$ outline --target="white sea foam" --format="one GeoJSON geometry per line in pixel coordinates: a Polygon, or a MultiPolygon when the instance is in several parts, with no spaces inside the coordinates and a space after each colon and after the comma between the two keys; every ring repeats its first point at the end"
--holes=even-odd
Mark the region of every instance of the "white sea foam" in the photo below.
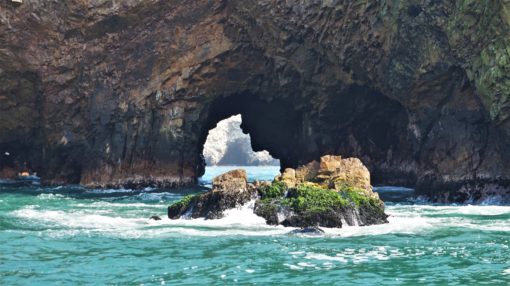
{"type": "Polygon", "coordinates": [[[86,191],[86,193],[93,194],[104,194],[121,193],[132,193],[136,191],[132,189],[124,189],[120,188],[122,189],[91,189],[86,191]]]}
{"type": "Polygon", "coordinates": [[[68,199],[63,195],[59,194],[47,193],[42,193],[44,194],[39,194],[37,197],[42,200],[59,200],[68,199]]]}
{"type": "Polygon", "coordinates": [[[216,220],[194,219],[185,219],[171,220],[165,217],[160,221],[148,220],[148,218],[129,218],[117,216],[105,204],[105,209],[82,209],[70,211],[52,210],[45,210],[38,206],[28,206],[11,213],[12,216],[26,220],[30,223],[41,226],[53,227],[62,227],[62,230],[52,230],[51,234],[57,236],[67,233],[74,234],[76,230],[105,233],[116,236],[127,237],[146,237],[179,235],[202,236],[240,235],[249,236],[263,236],[282,235],[292,230],[281,226],[268,226],[263,218],[256,216],[253,212],[254,201],[240,208],[227,211],[224,218],[216,220]]]}
{"type": "Polygon", "coordinates": [[[334,256],[330,256],[323,254],[313,253],[313,252],[311,253],[307,253],[305,257],[305,258],[310,259],[312,259],[324,261],[334,261],[343,263],[347,263],[348,261],[346,258],[342,257],[334,256]]]}
{"type": "Polygon", "coordinates": [[[24,218],[33,221],[37,221],[49,223],[56,225],[64,226],[70,228],[108,229],[123,229],[136,227],[139,222],[147,220],[118,217],[114,217],[96,214],[92,214],[81,212],[70,212],[50,210],[42,210],[31,208],[24,208],[13,212],[13,215],[20,218],[24,218]]]}
{"type": "Polygon", "coordinates": [[[510,268],[509,268],[505,270],[503,272],[504,275],[510,275],[510,268]]]}
{"type": "Polygon", "coordinates": [[[416,205],[409,207],[412,212],[420,211],[418,212],[424,212],[424,211],[437,213],[438,214],[449,214],[472,215],[495,216],[505,214],[510,214],[510,206],[502,206],[474,205],[467,205],[455,206],[451,205],[445,206],[423,205],[416,205]]]}
{"type": "Polygon", "coordinates": [[[145,209],[156,208],[163,208],[168,206],[165,204],[157,204],[135,203],[115,203],[99,201],[100,202],[95,202],[87,204],[85,203],[76,203],[72,204],[73,207],[86,208],[111,208],[141,208],[145,209]]]}
{"type": "Polygon", "coordinates": [[[286,263],[284,264],[283,265],[288,267],[289,269],[294,270],[301,270],[304,268],[296,265],[286,263]]]}
{"type": "MultiPolygon", "coordinates": [[[[162,215],[163,219],[159,221],[149,220],[150,215],[158,214],[156,210],[166,208],[165,204],[122,203],[96,202],[90,204],[82,203],[70,203],[71,210],[58,210],[44,209],[44,204],[27,206],[11,213],[12,216],[23,219],[26,223],[44,227],[52,228],[51,235],[73,235],[81,231],[89,234],[98,233],[103,233],[114,236],[127,237],[152,237],[181,235],[198,236],[219,236],[232,235],[255,236],[277,236],[286,235],[296,228],[286,228],[282,226],[270,226],[266,224],[264,219],[253,213],[254,200],[239,208],[227,211],[224,218],[216,220],[194,219],[185,219],[171,220],[162,215]]],[[[390,216],[388,224],[376,225],[363,227],[345,226],[341,229],[329,228],[323,228],[325,235],[316,237],[347,237],[371,235],[381,235],[393,233],[410,234],[417,234],[439,228],[461,227],[479,230],[494,231],[510,231],[510,221],[506,219],[492,218],[490,223],[465,215],[470,214],[477,216],[501,215],[510,212],[510,207],[492,206],[397,206],[387,206],[387,212],[390,216]]],[[[50,199],[55,197],[48,195],[40,195],[42,199],[50,199]]],[[[387,259],[387,255],[374,258],[383,260],[387,259]]]]}
{"type": "Polygon", "coordinates": [[[309,252],[304,255],[304,259],[321,261],[323,265],[328,265],[327,263],[333,264],[336,263],[343,263],[341,264],[350,263],[361,263],[369,261],[379,260],[383,261],[388,260],[394,257],[400,257],[404,255],[399,249],[387,249],[383,246],[368,250],[363,248],[357,249],[346,249],[342,251],[335,254],[328,254],[309,252]]]}

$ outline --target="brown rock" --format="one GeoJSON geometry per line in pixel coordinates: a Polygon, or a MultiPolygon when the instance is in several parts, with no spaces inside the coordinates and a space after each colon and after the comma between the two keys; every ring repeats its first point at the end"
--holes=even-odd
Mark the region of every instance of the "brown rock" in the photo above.
{"type": "Polygon", "coordinates": [[[197,218],[202,217],[208,219],[218,219],[223,217],[226,210],[242,206],[255,198],[257,193],[255,186],[251,184],[247,184],[246,171],[241,169],[236,169],[218,176],[213,179],[213,189],[209,192],[197,195],[191,198],[186,198],[168,207],[168,214],[169,218],[174,219],[180,218],[185,214],[189,214],[191,218],[197,218]]]}
{"type": "Polygon", "coordinates": [[[275,178],[277,180],[284,182],[289,187],[293,187],[295,186],[297,182],[296,175],[296,170],[295,170],[291,168],[286,168],[283,173],[275,178]]]}
{"type": "Polygon", "coordinates": [[[313,161],[296,169],[296,178],[298,182],[302,182],[309,181],[313,180],[318,174],[318,173],[320,166],[318,162],[317,161],[313,161]]]}
{"type": "Polygon", "coordinates": [[[295,170],[290,168],[285,169],[283,173],[275,179],[287,184],[288,187],[293,187],[298,184],[308,182],[320,184],[323,187],[337,190],[341,190],[347,188],[356,188],[366,190],[371,192],[370,173],[360,160],[356,158],[352,158],[342,159],[341,156],[326,155],[320,158],[320,162],[313,161],[295,170]]]}
{"type": "Polygon", "coordinates": [[[236,169],[223,174],[218,176],[214,178],[212,183],[213,187],[212,191],[246,191],[248,187],[247,182],[247,178],[246,171],[242,169],[236,169]]]}
{"type": "Polygon", "coordinates": [[[358,158],[351,158],[343,159],[339,156],[322,156],[320,162],[320,167],[317,178],[324,181],[324,184],[331,188],[338,190],[342,189],[344,187],[348,186],[366,190],[371,189],[370,177],[370,173],[369,171],[358,158]]]}

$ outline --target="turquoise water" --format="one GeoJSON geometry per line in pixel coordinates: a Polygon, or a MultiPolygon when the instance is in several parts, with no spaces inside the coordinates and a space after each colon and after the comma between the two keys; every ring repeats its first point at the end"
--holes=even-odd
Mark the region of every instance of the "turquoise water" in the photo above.
{"type": "MultiPolygon", "coordinates": [[[[261,219],[250,213],[249,206],[229,212],[226,218],[214,221],[194,220],[171,220],[164,218],[168,204],[195,190],[171,191],[146,189],[142,191],[122,190],[86,190],[78,187],[58,188],[15,188],[1,186],[0,194],[0,285],[100,285],[104,284],[151,285],[220,285],[240,284],[267,285],[271,284],[318,285],[508,285],[510,281],[510,206],[444,206],[400,204],[387,204],[390,224],[367,227],[350,227],[343,229],[327,229],[324,236],[316,237],[288,235],[289,228],[266,226],[261,219]],[[162,215],[163,221],[147,220],[152,215],[162,215]]],[[[251,171],[256,178],[257,168],[251,171]]]]}
{"type": "Polygon", "coordinates": [[[277,174],[278,176],[280,167],[278,166],[265,166],[261,167],[253,166],[216,166],[214,167],[207,167],[204,176],[200,179],[200,183],[204,185],[210,185],[211,181],[215,177],[231,170],[238,169],[240,168],[246,170],[247,175],[249,183],[255,180],[268,181],[272,181],[277,174]]]}

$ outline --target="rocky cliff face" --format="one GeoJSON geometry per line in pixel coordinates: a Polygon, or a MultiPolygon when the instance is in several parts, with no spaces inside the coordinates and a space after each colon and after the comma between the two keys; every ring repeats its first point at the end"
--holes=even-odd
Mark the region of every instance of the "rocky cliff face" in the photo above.
{"type": "Polygon", "coordinates": [[[235,114],[243,114],[243,131],[250,133],[255,151],[266,149],[286,167],[293,167],[329,153],[358,157],[371,169],[374,183],[399,184],[418,187],[418,193],[454,201],[483,192],[508,193],[510,168],[509,72],[510,4],[502,0],[474,1],[417,0],[397,1],[340,0],[324,1],[215,0],[207,1],[150,0],[106,1],[69,0],[64,2],[44,1],[27,1],[20,5],[4,0],[0,4],[0,151],[13,154],[1,162],[3,171],[26,159],[47,183],[80,183],[88,185],[192,185],[203,171],[202,149],[208,131],[220,120],[235,114]]]}
{"type": "Polygon", "coordinates": [[[240,127],[242,120],[241,115],[236,115],[219,122],[216,127],[210,130],[208,134],[207,139],[204,145],[203,153],[205,161],[207,165],[235,165],[240,166],[263,165],[279,165],[279,161],[271,157],[268,151],[264,151],[254,152],[251,147],[251,140],[249,135],[243,133],[240,127]]]}

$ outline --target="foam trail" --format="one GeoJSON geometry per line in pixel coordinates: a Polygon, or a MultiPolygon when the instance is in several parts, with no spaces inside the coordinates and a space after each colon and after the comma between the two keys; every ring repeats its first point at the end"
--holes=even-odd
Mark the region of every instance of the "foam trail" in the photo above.
{"type": "MultiPolygon", "coordinates": [[[[152,215],[166,211],[166,204],[122,203],[114,203],[102,201],[89,203],[73,201],[59,195],[46,195],[40,195],[41,200],[63,200],[70,209],[64,210],[45,209],[43,204],[23,207],[10,213],[15,218],[22,219],[24,224],[33,226],[39,229],[48,229],[47,233],[58,235],[74,235],[80,232],[94,233],[122,237],[151,237],[188,235],[197,236],[227,236],[231,235],[262,236],[286,235],[296,228],[286,228],[282,226],[270,226],[266,224],[264,219],[253,213],[254,200],[239,208],[226,211],[224,218],[216,220],[194,219],[185,219],[171,220],[162,214],[163,219],[159,221],[147,220],[152,215]]],[[[465,228],[488,231],[510,231],[510,207],[504,206],[432,206],[410,205],[396,205],[387,207],[387,212],[390,216],[388,224],[377,225],[362,227],[344,225],[342,229],[324,228],[325,235],[313,237],[346,237],[370,235],[374,236],[392,233],[415,234],[442,228],[465,228]],[[491,223],[487,223],[486,219],[490,219],[491,223]]]]}

